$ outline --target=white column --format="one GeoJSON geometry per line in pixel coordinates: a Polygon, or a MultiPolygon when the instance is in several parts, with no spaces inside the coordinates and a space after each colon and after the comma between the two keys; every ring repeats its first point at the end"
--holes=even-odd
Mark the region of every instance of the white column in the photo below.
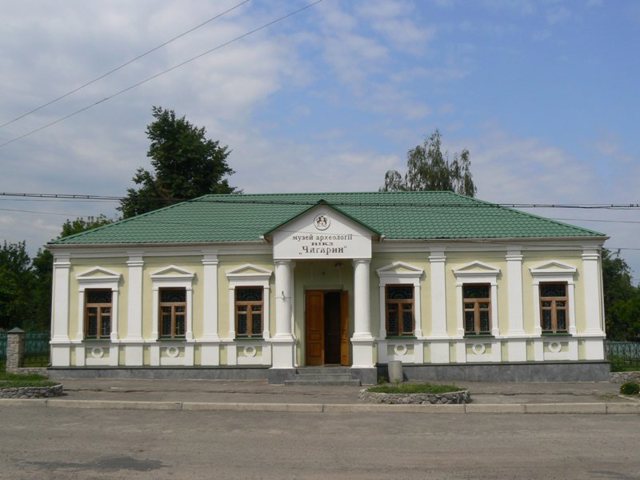
{"type": "Polygon", "coordinates": [[[276,330],[275,334],[271,340],[273,347],[273,359],[272,364],[273,368],[293,368],[294,364],[294,341],[291,324],[293,290],[292,285],[292,260],[275,260],[275,302],[276,330]]]}
{"type": "Polygon", "coordinates": [[[143,267],[144,263],[142,255],[138,253],[131,253],[127,262],[128,270],[128,294],[127,317],[127,335],[122,343],[125,343],[125,366],[139,366],[143,365],[143,339],[142,335],[143,331],[142,319],[143,305],[143,267]]]}
{"type": "Polygon", "coordinates": [[[431,363],[449,363],[450,359],[449,352],[449,343],[442,340],[448,339],[447,324],[446,299],[446,273],[445,269],[446,257],[443,250],[432,250],[429,257],[431,273],[431,327],[430,340],[441,340],[434,342],[430,343],[430,359],[431,363]]]}
{"type": "Polygon", "coordinates": [[[582,254],[583,268],[584,301],[586,325],[585,336],[604,336],[601,314],[602,309],[600,291],[601,276],[599,269],[599,261],[600,257],[599,252],[595,249],[585,249],[582,254]]]}
{"type": "Polygon", "coordinates": [[[202,260],[203,268],[203,333],[201,351],[201,364],[208,366],[215,366],[219,365],[220,359],[218,308],[218,259],[217,254],[209,253],[205,253],[202,260]]]}
{"type": "Polygon", "coordinates": [[[507,284],[508,306],[508,337],[521,337],[516,339],[509,339],[507,342],[508,361],[526,361],[526,340],[523,338],[525,334],[524,327],[523,298],[522,263],[523,257],[520,250],[514,249],[507,251],[506,259],[507,263],[507,284]]]}
{"type": "Polygon", "coordinates": [[[373,356],[373,351],[374,339],[371,333],[370,294],[370,259],[353,259],[354,271],[354,331],[351,341],[353,348],[353,368],[372,368],[376,365],[373,356]]]}
{"type": "Polygon", "coordinates": [[[354,329],[353,338],[357,338],[372,339],[370,320],[370,280],[369,276],[370,270],[370,259],[357,259],[353,260],[354,268],[354,329]]]}
{"type": "Polygon", "coordinates": [[[69,325],[69,302],[70,256],[69,254],[54,254],[53,277],[52,300],[52,327],[51,354],[52,366],[70,366],[69,325]]]}

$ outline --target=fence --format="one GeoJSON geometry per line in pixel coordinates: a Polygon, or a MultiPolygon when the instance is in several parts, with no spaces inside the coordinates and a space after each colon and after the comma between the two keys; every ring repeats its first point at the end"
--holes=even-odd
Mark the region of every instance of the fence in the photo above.
{"type": "Polygon", "coordinates": [[[607,359],[611,364],[612,371],[623,371],[640,370],[640,343],[636,342],[605,341],[605,350],[607,359]]]}
{"type": "Polygon", "coordinates": [[[50,361],[50,347],[49,343],[50,337],[49,333],[41,333],[29,332],[25,334],[25,340],[24,367],[45,367],[49,365],[50,361]]]}
{"type": "Polygon", "coordinates": [[[7,346],[7,334],[4,332],[0,332],[0,371],[4,370],[4,366],[6,361],[7,350],[6,352],[7,346]]]}
{"type": "MultiPolygon", "coordinates": [[[[50,362],[50,344],[49,346],[50,334],[47,332],[43,333],[35,332],[22,332],[17,334],[24,337],[23,347],[19,347],[19,356],[20,360],[16,359],[17,363],[23,367],[47,367],[50,362]]],[[[5,331],[0,334],[0,371],[5,369],[7,365],[8,345],[8,335],[5,331]]]]}

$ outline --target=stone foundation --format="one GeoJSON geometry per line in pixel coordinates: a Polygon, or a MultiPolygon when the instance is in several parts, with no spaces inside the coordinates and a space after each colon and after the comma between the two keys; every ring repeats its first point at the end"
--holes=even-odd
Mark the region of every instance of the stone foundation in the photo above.
{"type": "Polygon", "coordinates": [[[45,387],[30,387],[0,388],[0,398],[20,398],[29,399],[54,397],[63,395],[63,385],[61,384],[45,387]]]}
{"type": "Polygon", "coordinates": [[[470,391],[466,390],[438,394],[420,393],[410,393],[406,394],[398,393],[387,393],[371,392],[364,388],[360,393],[359,398],[365,401],[373,403],[386,404],[462,404],[471,403],[470,391]]]}
{"type": "Polygon", "coordinates": [[[620,383],[620,384],[628,382],[636,382],[640,383],[640,371],[631,371],[627,372],[610,372],[610,381],[613,383],[620,383]]]}

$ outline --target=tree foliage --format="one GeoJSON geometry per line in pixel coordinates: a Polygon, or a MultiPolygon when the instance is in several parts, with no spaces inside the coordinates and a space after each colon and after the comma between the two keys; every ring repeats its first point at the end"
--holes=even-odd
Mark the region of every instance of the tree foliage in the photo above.
{"type": "Polygon", "coordinates": [[[101,214],[96,217],[89,216],[85,218],[80,217],[73,220],[67,219],[63,225],[61,233],[58,238],[60,238],[72,235],[96,228],[97,228],[114,222],[103,214],[101,214]]]}
{"type": "Polygon", "coordinates": [[[605,318],[608,338],[614,340],[638,340],[640,336],[640,286],[633,286],[631,273],[628,265],[622,258],[605,249],[602,256],[603,284],[604,296],[605,318]]]}
{"type": "Polygon", "coordinates": [[[154,172],[139,168],[133,178],[134,183],[140,188],[130,188],[126,197],[121,202],[119,209],[126,218],[210,193],[233,193],[237,190],[230,186],[225,177],[234,173],[227,163],[227,158],[230,152],[227,146],[220,146],[219,142],[206,138],[206,130],[193,125],[183,117],[177,119],[173,110],[169,110],[153,106],[152,111],[154,121],[147,126],[146,133],[151,143],[147,155],[150,159],[154,172]]]}
{"type": "Polygon", "coordinates": [[[448,151],[442,152],[441,133],[437,130],[423,141],[424,142],[408,152],[407,157],[407,171],[404,176],[396,170],[388,170],[385,175],[385,183],[381,191],[415,191],[428,190],[451,191],[471,197],[475,196],[476,188],[473,182],[470,166],[470,155],[467,149],[462,150],[461,154],[455,153],[450,161],[448,151]]]}
{"type": "Polygon", "coordinates": [[[0,250],[0,328],[9,329],[18,326],[27,329],[32,321],[34,308],[31,294],[34,284],[34,279],[31,269],[31,260],[25,248],[25,242],[9,243],[5,241],[0,250]]]}

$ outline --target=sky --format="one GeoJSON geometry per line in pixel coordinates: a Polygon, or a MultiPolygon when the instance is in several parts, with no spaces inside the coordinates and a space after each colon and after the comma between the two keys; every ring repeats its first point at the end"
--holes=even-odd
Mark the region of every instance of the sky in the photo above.
{"type": "MultiPolygon", "coordinates": [[[[450,155],[468,148],[478,198],[496,203],[589,204],[640,204],[640,95],[640,2],[633,0],[326,0],[254,33],[250,32],[307,5],[313,0],[260,0],[176,1],[158,0],[46,1],[24,0],[0,5],[0,125],[0,160],[0,192],[125,195],[137,167],[150,168],[145,127],[152,121],[151,106],[162,106],[206,129],[208,137],[230,147],[231,184],[247,193],[325,191],[377,191],[388,169],[405,170],[407,152],[438,128],[450,155]],[[78,91],[17,121],[11,121],[236,6],[233,10],[78,91]],[[208,51],[212,52],[129,90],[138,83],[208,51]],[[73,114],[68,118],[20,139],[16,139],[73,114]]],[[[115,219],[117,202],[42,200],[0,196],[0,241],[25,241],[31,254],[59,233],[66,218],[103,214],[115,219]]],[[[608,234],[607,247],[620,252],[640,281],[640,209],[535,209],[524,210],[608,234]]]]}

